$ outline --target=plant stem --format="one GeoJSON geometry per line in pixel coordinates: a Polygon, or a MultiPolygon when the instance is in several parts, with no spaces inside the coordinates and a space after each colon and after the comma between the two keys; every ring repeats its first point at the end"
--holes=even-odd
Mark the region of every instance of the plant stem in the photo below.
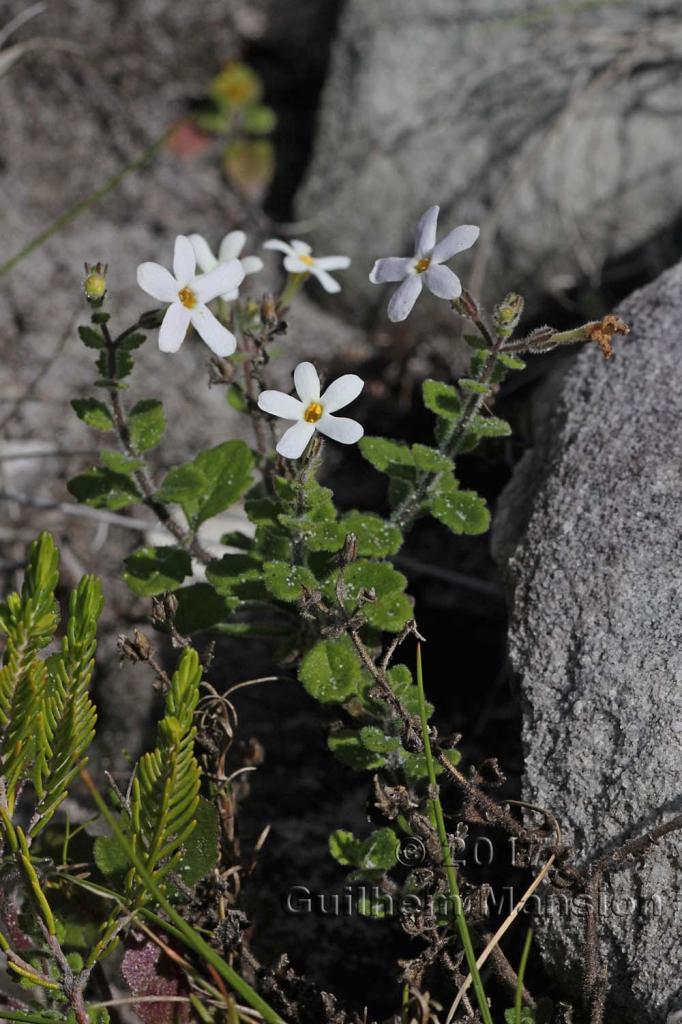
{"type": "MultiPolygon", "coordinates": [[[[172,921],[185,944],[211,965],[220,976],[251,1006],[260,1013],[267,1024],[286,1024],[283,1020],[255,990],[188,924],[173,907],[147,870],[144,864],[123,833],[115,817],[111,812],[95,785],[89,773],[85,768],[81,768],[81,777],[102,815],[126,853],[150,894],[172,921]]],[[[489,1021],[485,1024],[493,1024],[489,1021]]]]}
{"type": "MultiPolygon", "coordinates": [[[[440,453],[454,459],[458,453],[474,416],[478,414],[485,398],[485,394],[469,393],[459,415],[443,438],[438,447],[440,453]]],[[[410,527],[419,513],[421,506],[431,487],[439,477],[439,473],[421,473],[418,478],[415,488],[391,513],[390,522],[404,532],[410,527]]],[[[479,384],[487,384],[493,375],[500,353],[504,345],[504,336],[494,337],[481,315],[472,311],[469,317],[489,347],[488,357],[477,379],[479,384]]]]}
{"type": "MultiPolygon", "coordinates": [[[[135,472],[134,477],[143,495],[144,504],[155,514],[163,526],[199,561],[204,565],[211,561],[211,556],[195,537],[191,536],[173,516],[164,504],[155,499],[155,487],[146,467],[135,472]]],[[[127,419],[118,388],[114,386],[107,389],[117,433],[124,452],[129,458],[140,459],[140,454],[133,443],[127,419]]],[[[109,375],[113,380],[115,369],[115,360],[118,343],[134,330],[137,324],[120,335],[117,339],[113,339],[106,323],[100,326],[106,345],[109,367],[109,375]]]]}
{"type": "Polygon", "coordinates": [[[515,1024],[522,1024],[523,981],[532,941],[533,934],[532,929],[528,929],[523,949],[518,973],[514,1004],[514,1016],[515,1024]]]}
{"type": "Polygon", "coordinates": [[[440,798],[430,740],[422,673],[421,646],[417,644],[417,685],[422,736],[431,796],[430,801],[434,812],[443,861],[452,900],[454,917],[467,962],[478,1004],[484,1024],[493,1024],[490,1010],[476,962],[476,958],[463,909],[456,872],[454,866],[440,798]]]}
{"type": "Polygon", "coordinates": [[[173,128],[167,130],[138,157],[113,176],[101,187],[75,204],[56,218],[51,225],[36,236],[18,252],[0,265],[0,277],[9,272],[56,234],[75,220],[101,199],[117,188],[127,175],[141,168],[154,157],[166,141],[173,128]]]}

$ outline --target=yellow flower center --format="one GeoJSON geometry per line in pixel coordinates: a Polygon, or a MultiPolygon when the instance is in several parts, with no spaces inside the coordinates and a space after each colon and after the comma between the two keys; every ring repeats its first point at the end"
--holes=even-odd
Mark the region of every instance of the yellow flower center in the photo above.
{"type": "Polygon", "coordinates": [[[303,418],[308,423],[315,423],[320,420],[323,413],[323,407],[318,401],[312,401],[305,411],[303,418]]]}
{"type": "Polygon", "coordinates": [[[187,309],[192,309],[197,305],[198,301],[196,294],[190,287],[184,287],[179,291],[178,295],[181,302],[187,309]]]}
{"type": "Polygon", "coordinates": [[[314,266],[314,258],[309,255],[299,255],[298,259],[299,258],[301,262],[308,266],[314,266]]]}
{"type": "Polygon", "coordinates": [[[430,257],[422,257],[417,263],[415,267],[416,273],[420,274],[425,272],[429,268],[431,261],[430,257]]]}

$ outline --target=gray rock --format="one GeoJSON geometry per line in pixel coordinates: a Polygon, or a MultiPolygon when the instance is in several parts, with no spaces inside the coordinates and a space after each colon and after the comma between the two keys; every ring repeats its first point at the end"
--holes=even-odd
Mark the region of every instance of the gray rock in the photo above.
{"type": "MultiPolygon", "coordinates": [[[[485,229],[475,252],[471,281],[477,294],[485,279],[489,298],[508,288],[561,291],[587,276],[594,279],[607,258],[629,252],[663,230],[680,209],[682,178],[677,139],[682,123],[671,55],[682,48],[682,27],[661,0],[638,3],[547,4],[542,0],[444,0],[349,0],[343,13],[322,104],[313,161],[298,201],[298,214],[313,227],[313,241],[320,252],[347,253],[355,257],[345,291],[357,316],[370,317],[385,300],[388,290],[370,286],[366,277],[374,257],[408,253],[415,220],[427,206],[439,202],[443,227],[474,221],[485,229]],[[357,239],[364,238],[365,252],[357,256],[357,239]]],[[[422,318],[447,315],[446,304],[429,299],[420,303],[422,318]]],[[[454,262],[468,279],[472,256],[466,254],[454,262]]]]}
{"type": "MultiPolygon", "coordinates": [[[[513,591],[509,654],[520,681],[524,712],[525,798],[554,812],[582,864],[682,811],[682,581],[680,570],[682,523],[680,451],[682,447],[682,373],[678,343],[682,318],[682,262],[628,299],[618,312],[633,328],[630,338],[618,344],[615,360],[605,363],[595,345],[586,346],[564,376],[554,414],[544,418],[538,456],[526,459],[520,482],[536,491],[525,533],[508,564],[513,591]]],[[[602,892],[601,952],[610,969],[610,1020],[660,1021],[682,1006],[682,945],[679,937],[682,834],[669,836],[646,855],[612,873],[602,892]]],[[[560,981],[576,985],[582,953],[582,924],[574,904],[572,915],[547,913],[541,920],[542,944],[548,964],[560,981]]],[[[504,527],[497,552],[509,551],[523,495],[517,478],[501,501],[504,527]]]]}

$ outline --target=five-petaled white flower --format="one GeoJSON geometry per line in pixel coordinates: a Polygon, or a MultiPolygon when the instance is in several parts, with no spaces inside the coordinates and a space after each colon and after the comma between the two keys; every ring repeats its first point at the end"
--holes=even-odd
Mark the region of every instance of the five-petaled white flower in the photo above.
{"type": "Polygon", "coordinates": [[[207,303],[239,286],[244,278],[244,271],[239,261],[234,259],[221,263],[208,273],[196,275],[196,260],[194,250],[188,237],[179,235],[174,244],[173,275],[158,263],[146,262],[138,266],[137,279],[139,286],[155,299],[170,304],[164,316],[159,333],[159,347],[161,351],[175,353],[183,343],[190,323],[194,326],[201,338],[215,354],[222,357],[230,355],[236,350],[236,340],[233,334],[223,326],[208,308],[207,303]]]}
{"type": "Polygon", "coordinates": [[[343,256],[314,257],[310,246],[305,242],[298,240],[292,240],[291,245],[279,239],[270,239],[264,243],[263,249],[275,250],[285,254],[284,266],[287,271],[294,274],[312,274],[320,283],[327,293],[336,293],[340,291],[340,285],[327,271],[346,269],[350,266],[350,258],[343,256]]]}
{"type": "MultiPolygon", "coordinates": [[[[216,258],[204,237],[198,234],[193,234],[189,236],[199,268],[204,272],[210,272],[221,263],[234,259],[238,259],[246,276],[262,271],[264,265],[262,260],[256,256],[248,256],[239,258],[246,242],[245,232],[236,230],[225,235],[220,244],[216,258]]],[[[229,302],[236,301],[240,290],[236,287],[220,296],[224,301],[229,302]]]]}
{"type": "Polygon", "coordinates": [[[473,225],[463,225],[456,228],[436,244],[436,235],[439,206],[432,206],[421,218],[415,231],[415,255],[410,258],[386,258],[377,260],[370,274],[371,283],[402,282],[391,298],[388,308],[389,320],[399,322],[407,318],[421,292],[423,284],[437,297],[450,300],[458,298],[462,291],[461,282],[455,273],[443,264],[457,254],[473,246],[480,235],[480,229],[473,225]]]}
{"type": "Polygon", "coordinates": [[[330,438],[345,444],[354,444],[363,436],[364,429],[356,420],[331,415],[336,411],[343,408],[358,397],[364,385],[363,379],[354,374],[343,375],[328,386],[324,393],[320,395],[320,381],[315,367],[309,362],[301,362],[294,371],[294,382],[299,399],[279,391],[269,390],[260,393],[258,404],[262,410],[287,420],[297,421],[283,435],[276,447],[277,452],[285,458],[296,459],[300,457],[316,430],[330,438]]]}

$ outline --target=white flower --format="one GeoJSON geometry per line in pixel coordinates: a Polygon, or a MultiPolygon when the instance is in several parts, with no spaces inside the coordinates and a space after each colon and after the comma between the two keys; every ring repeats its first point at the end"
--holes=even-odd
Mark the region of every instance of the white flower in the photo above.
{"type": "Polygon", "coordinates": [[[207,303],[241,285],[245,272],[236,258],[220,264],[207,274],[196,275],[196,262],[194,250],[188,237],[179,235],[174,244],[173,275],[159,264],[148,262],[138,265],[137,278],[139,286],[155,299],[170,304],[165,314],[159,333],[159,347],[161,351],[175,353],[183,343],[190,323],[213,352],[219,356],[230,356],[236,349],[236,340],[233,334],[223,326],[208,308],[207,303]]]}
{"type": "Polygon", "coordinates": [[[461,282],[454,272],[443,264],[457,254],[473,246],[480,235],[480,229],[473,225],[463,225],[456,228],[436,244],[436,234],[439,206],[432,206],[421,218],[415,231],[415,255],[410,258],[387,258],[377,260],[370,274],[371,283],[402,282],[391,298],[388,308],[389,319],[396,323],[407,318],[421,292],[423,284],[437,297],[450,300],[458,298],[462,291],[461,282]]]}
{"type": "Polygon", "coordinates": [[[292,240],[291,245],[279,239],[270,239],[264,243],[263,249],[275,250],[285,254],[284,266],[287,271],[294,274],[311,274],[316,277],[326,292],[331,293],[336,293],[340,291],[340,285],[327,271],[346,269],[350,266],[350,258],[343,256],[314,257],[310,246],[305,242],[298,240],[292,240]]]}
{"type": "MultiPolygon", "coordinates": [[[[238,259],[246,276],[259,272],[263,269],[264,263],[258,256],[239,257],[246,242],[246,234],[241,231],[232,231],[223,238],[220,244],[217,258],[213,253],[204,237],[198,234],[193,234],[189,236],[199,268],[204,272],[210,272],[221,263],[234,259],[238,259]]],[[[236,287],[220,296],[224,301],[229,302],[236,301],[240,290],[236,287]]]]}
{"type": "Polygon", "coordinates": [[[315,367],[309,362],[301,362],[294,371],[294,382],[299,399],[279,391],[269,390],[261,393],[258,400],[259,408],[269,413],[296,422],[283,435],[276,447],[277,452],[285,458],[296,459],[300,457],[316,430],[336,441],[346,444],[356,443],[364,435],[364,429],[356,420],[331,415],[351,402],[360,394],[364,385],[363,379],[354,374],[343,375],[327,387],[324,394],[320,395],[320,381],[315,367]]]}

